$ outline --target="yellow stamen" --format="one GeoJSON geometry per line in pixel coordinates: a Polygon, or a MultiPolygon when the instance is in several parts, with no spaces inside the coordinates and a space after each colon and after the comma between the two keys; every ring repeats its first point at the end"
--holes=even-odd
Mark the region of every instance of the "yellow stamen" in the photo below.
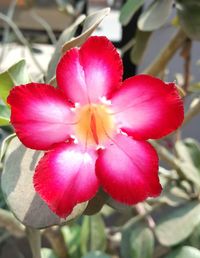
{"type": "Polygon", "coordinates": [[[102,144],[108,139],[108,135],[110,136],[112,135],[115,128],[115,124],[112,116],[109,114],[110,112],[109,108],[104,105],[98,104],[89,104],[91,105],[86,105],[76,110],[77,121],[79,121],[76,126],[76,136],[78,140],[84,143],[97,145],[102,144]]]}

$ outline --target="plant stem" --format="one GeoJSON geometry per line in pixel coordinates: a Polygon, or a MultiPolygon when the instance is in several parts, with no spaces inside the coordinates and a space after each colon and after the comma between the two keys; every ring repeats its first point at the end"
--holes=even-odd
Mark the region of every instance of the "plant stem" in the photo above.
{"type": "Polygon", "coordinates": [[[62,233],[60,229],[61,228],[56,226],[54,227],[53,227],[45,229],[44,233],[46,237],[49,241],[50,242],[53,249],[56,255],[60,258],[66,258],[70,257],[68,256],[66,244],[62,233]]]}
{"type": "Polygon", "coordinates": [[[120,228],[117,229],[116,227],[116,231],[120,231],[125,230],[131,227],[142,220],[146,218],[145,217],[149,215],[154,211],[159,208],[164,204],[161,203],[159,203],[155,205],[150,209],[147,211],[146,209],[145,213],[141,214],[138,215],[132,218],[128,221],[120,228]]]}
{"type": "Polygon", "coordinates": [[[138,214],[144,216],[142,215],[146,216],[144,218],[146,221],[150,229],[152,229],[154,232],[155,224],[155,223],[153,219],[150,214],[146,214],[146,210],[144,204],[142,203],[140,203],[136,205],[135,208],[137,210],[138,214]]]}
{"type": "Polygon", "coordinates": [[[30,246],[32,253],[32,258],[42,258],[41,255],[41,235],[39,230],[31,228],[31,227],[26,226],[26,232],[27,236],[30,246]]]}
{"type": "Polygon", "coordinates": [[[179,30],[171,40],[164,48],[156,58],[153,63],[141,73],[148,74],[155,76],[159,75],[159,73],[163,71],[168,63],[176,52],[182,45],[187,38],[186,34],[180,29],[179,30]]]}
{"type": "Polygon", "coordinates": [[[17,26],[11,19],[2,13],[0,13],[0,19],[1,19],[5,22],[11,27],[18,39],[23,45],[27,47],[34,62],[40,71],[40,72],[44,74],[45,72],[38,61],[37,60],[32,52],[31,47],[29,43],[17,26]]]}

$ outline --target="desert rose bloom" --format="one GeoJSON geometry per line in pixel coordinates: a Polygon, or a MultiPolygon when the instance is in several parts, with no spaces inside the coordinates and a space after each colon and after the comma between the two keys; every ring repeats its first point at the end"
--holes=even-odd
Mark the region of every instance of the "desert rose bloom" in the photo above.
{"type": "Polygon", "coordinates": [[[107,38],[94,36],[89,38],[80,49],[74,48],[68,51],[61,59],[57,66],[56,75],[58,88],[55,88],[47,84],[31,83],[14,87],[11,91],[7,101],[11,107],[11,122],[15,129],[17,135],[24,145],[32,149],[46,151],[36,168],[33,180],[35,188],[39,195],[58,216],[65,217],[70,213],[76,204],[87,201],[94,197],[100,187],[117,201],[130,205],[143,201],[148,197],[157,197],[161,191],[158,175],[158,155],[147,139],[157,139],[167,135],[178,128],[184,119],[183,104],[174,83],[166,83],[156,78],[146,75],[137,75],[122,82],[123,67],[120,57],[113,45],[107,38]]]}

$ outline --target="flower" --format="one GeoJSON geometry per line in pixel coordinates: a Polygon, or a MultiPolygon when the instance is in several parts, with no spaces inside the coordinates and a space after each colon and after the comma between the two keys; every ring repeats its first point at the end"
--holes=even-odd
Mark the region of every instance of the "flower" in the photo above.
{"type": "Polygon", "coordinates": [[[58,216],[65,217],[70,213],[76,204],[87,201],[94,197],[100,187],[117,201],[130,205],[143,201],[148,197],[155,197],[159,195],[162,189],[158,177],[158,157],[156,151],[146,140],[160,138],[177,129],[183,121],[183,104],[175,87],[174,83],[165,83],[159,79],[146,75],[137,75],[122,82],[122,75],[123,71],[122,62],[116,50],[110,41],[105,37],[92,36],[79,48],[74,48],[68,51],[61,59],[57,66],[56,75],[58,88],[55,88],[47,84],[31,83],[15,87],[11,91],[7,101],[11,107],[11,122],[15,129],[17,135],[24,145],[32,149],[45,151],[35,170],[33,181],[36,190],[41,197],[58,216]]]}

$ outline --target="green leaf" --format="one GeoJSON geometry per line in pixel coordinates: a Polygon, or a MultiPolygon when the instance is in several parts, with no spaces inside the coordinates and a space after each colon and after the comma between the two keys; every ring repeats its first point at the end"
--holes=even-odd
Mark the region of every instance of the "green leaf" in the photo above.
{"type": "Polygon", "coordinates": [[[199,0],[189,0],[191,1],[185,0],[176,0],[176,6],[177,12],[181,27],[182,27],[185,32],[188,36],[189,37],[194,40],[200,40],[200,19],[199,15],[200,11],[200,4],[199,0]]]}
{"type": "Polygon", "coordinates": [[[33,184],[33,177],[36,165],[38,164],[38,162],[43,155],[43,152],[37,151],[30,149],[24,147],[18,139],[19,138],[15,137],[11,139],[4,157],[3,171],[1,178],[1,186],[4,197],[10,209],[18,220],[25,225],[35,229],[45,228],[54,225],[58,225],[69,222],[82,214],[86,207],[88,202],[82,203],[74,207],[72,213],[65,219],[61,219],[51,211],[47,205],[39,196],[35,191],[33,184]]]}
{"type": "Polygon", "coordinates": [[[0,162],[2,162],[2,160],[6,152],[10,142],[12,139],[12,138],[16,136],[16,134],[12,134],[10,135],[6,138],[4,139],[1,145],[0,154],[0,162]]]}
{"type": "Polygon", "coordinates": [[[119,18],[122,25],[127,25],[130,21],[133,16],[140,7],[144,4],[144,0],[127,0],[125,4],[123,6],[120,13],[120,18],[119,18]]]}
{"type": "Polygon", "coordinates": [[[104,251],[106,247],[106,242],[105,227],[104,222],[101,215],[99,214],[95,214],[97,215],[89,216],[84,216],[81,232],[81,250],[84,255],[90,251],[98,250],[103,251],[104,251]]]}
{"type": "Polygon", "coordinates": [[[181,206],[166,214],[163,214],[163,216],[161,220],[157,225],[155,231],[157,237],[160,243],[165,246],[170,246],[177,245],[188,237],[190,236],[197,224],[198,225],[200,221],[200,205],[197,201],[193,201],[191,202],[181,206]]]}
{"type": "Polygon", "coordinates": [[[197,249],[193,247],[189,246],[184,246],[182,247],[181,247],[173,251],[168,255],[163,258],[200,258],[200,251],[197,249]]]}
{"type": "Polygon", "coordinates": [[[138,21],[138,28],[143,31],[150,31],[155,30],[159,28],[164,25],[168,18],[170,14],[172,8],[173,2],[173,0],[154,0],[152,4],[148,7],[148,9],[143,12],[138,21]]]}
{"type": "Polygon", "coordinates": [[[109,197],[106,202],[106,204],[113,208],[114,209],[122,213],[128,210],[132,210],[131,209],[130,205],[127,205],[122,203],[115,200],[111,197],[109,197]]]}
{"type": "Polygon", "coordinates": [[[198,224],[194,229],[192,233],[187,242],[188,244],[194,247],[199,249],[200,247],[200,224],[198,224]]]}
{"type": "Polygon", "coordinates": [[[29,81],[30,83],[30,78],[29,78],[26,66],[26,64],[25,60],[21,60],[15,64],[6,71],[0,74],[0,98],[6,103],[7,103],[6,100],[9,93],[9,92],[13,86],[15,86],[28,83],[29,81]]]}
{"type": "Polygon", "coordinates": [[[99,251],[94,251],[96,252],[91,252],[87,254],[84,256],[82,257],[85,258],[112,258],[110,256],[106,255],[106,254],[99,251]]]}
{"type": "Polygon", "coordinates": [[[5,126],[10,124],[10,108],[9,110],[8,106],[1,104],[0,105],[0,126],[5,126]]]}
{"type": "Polygon", "coordinates": [[[69,226],[64,226],[61,228],[64,238],[65,242],[67,246],[69,256],[75,258],[79,258],[81,257],[80,244],[80,237],[81,229],[80,225],[74,223],[73,225],[69,226]]]}
{"type": "Polygon", "coordinates": [[[42,258],[58,258],[55,254],[53,250],[48,248],[42,248],[41,250],[41,254],[42,258]]]}
{"type": "Polygon", "coordinates": [[[154,247],[154,237],[152,231],[148,228],[141,228],[137,229],[136,228],[133,232],[132,230],[131,239],[131,258],[149,258],[153,257],[154,247]]]}
{"type": "Polygon", "coordinates": [[[7,103],[7,97],[10,91],[14,84],[11,79],[8,72],[7,71],[0,74],[0,98],[5,102],[3,103],[7,103]]]}
{"type": "Polygon", "coordinates": [[[131,56],[131,61],[135,64],[137,65],[140,64],[142,59],[147,46],[152,32],[146,32],[138,30],[137,29],[135,40],[136,42],[132,49],[130,54],[131,56]]]}
{"type": "Polygon", "coordinates": [[[62,55],[62,49],[63,45],[71,39],[74,35],[79,25],[84,21],[85,17],[85,15],[80,15],[76,20],[70,27],[63,31],[56,45],[54,53],[51,59],[48,68],[46,81],[48,82],[54,77],[57,64],[59,60],[62,55]]]}
{"type": "Polygon", "coordinates": [[[138,224],[134,223],[123,228],[122,233],[122,238],[120,248],[120,252],[121,256],[120,257],[124,258],[131,257],[132,254],[131,239],[132,232],[137,229],[137,230],[143,227],[143,225],[139,222],[138,224]]]}
{"type": "Polygon", "coordinates": [[[15,85],[26,84],[30,82],[30,79],[28,75],[26,64],[25,60],[22,60],[20,61],[13,66],[8,69],[8,72],[14,84],[15,85]]]}
{"type": "Polygon", "coordinates": [[[158,202],[166,204],[173,207],[181,206],[180,205],[185,203],[186,201],[190,200],[190,196],[187,195],[185,191],[182,190],[182,189],[175,186],[172,187],[171,186],[169,191],[168,187],[164,188],[161,195],[157,200],[158,202]]]}

